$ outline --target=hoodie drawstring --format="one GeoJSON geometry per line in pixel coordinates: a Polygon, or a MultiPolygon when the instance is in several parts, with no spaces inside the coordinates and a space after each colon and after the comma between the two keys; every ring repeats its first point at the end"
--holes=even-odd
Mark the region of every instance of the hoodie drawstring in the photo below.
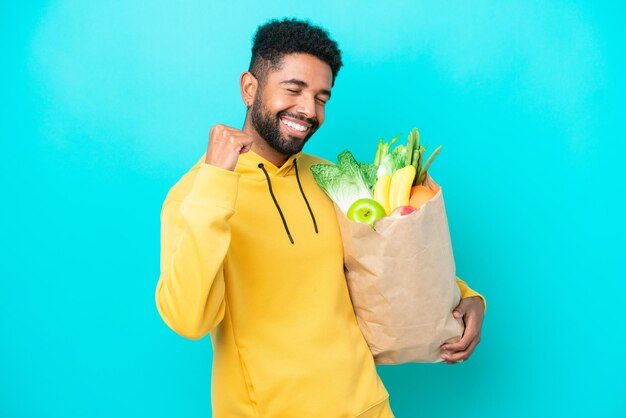
{"type": "Polygon", "coordinates": [[[312,210],[306,197],[302,187],[301,184],[298,173],[298,167],[297,169],[296,159],[294,159],[293,162],[295,169],[296,173],[296,177],[298,185],[304,200],[311,216],[314,227],[316,233],[318,233],[318,230],[315,218],[314,217],[312,210]]]}
{"type": "Polygon", "coordinates": [[[266,177],[269,189],[270,194],[273,200],[278,211],[282,221],[287,234],[291,243],[294,244],[294,241],[291,235],[289,230],[285,219],[281,209],[274,195],[272,188],[270,179],[268,174],[264,167],[264,163],[258,163],[258,167],[262,170],[266,177]]]}
{"type": "MultiPolygon", "coordinates": [[[[265,176],[267,181],[270,194],[278,211],[284,226],[286,232],[288,236],[291,243],[294,244],[294,241],[289,230],[287,223],[281,209],[273,192],[269,175],[266,170],[263,163],[259,163],[258,166],[263,172],[265,176]]],[[[296,177],[298,185],[306,205],[309,211],[314,227],[316,233],[318,233],[317,225],[312,210],[308,201],[305,195],[299,178],[298,171],[295,159],[293,161],[296,173],[296,177]]]]}

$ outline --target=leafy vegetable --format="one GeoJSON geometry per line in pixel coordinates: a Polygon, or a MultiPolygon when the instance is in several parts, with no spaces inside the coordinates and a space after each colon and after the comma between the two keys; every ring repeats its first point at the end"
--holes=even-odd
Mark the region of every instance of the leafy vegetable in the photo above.
{"type": "Polygon", "coordinates": [[[379,166],[381,162],[386,156],[389,152],[389,150],[394,143],[398,140],[401,135],[402,134],[398,134],[397,136],[391,139],[389,143],[383,142],[382,138],[379,139],[379,141],[374,161],[374,165],[379,166]]]}
{"type": "Polygon", "coordinates": [[[430,157],[423,164],[424,153],[427,147],[420,144],[420,136],[418,128],[413,128],[408,137],[406,147],[399,145],[390,153],[389,150],[391,146],[398,139],[400,135],[393,138],[389,143],[383,142],[383,139],[379,139],[374,161],[374,164],[378,166],[377,175],[378,180],[385,175],[392,176],[394,172],[406,166],[413,165],[416,170],[416,175],[414,176],[413,185],[422,185],[426,177],[426,173],[437,154],[439,153],[442,147],[440,146],[434,150],[430,157]]]}
{"type": "Polygon", "coordinates": [[[395,207],[413,205],[411,198],[413,191],[425,189],[429,191],[419,194],[425,198],[418,201],[418,197],[415,198],[415,207],[419,207],[422,203],[429,200],[432,196],[433,191],[423,185],[427,171],[435,158],[441,150],[441,146],[437,147],[424,164],[424,154],[427,147],[420,144],[420,134],[418,128],[413,128],[407,137],[407,145],[398,145],[390,151],[391,146],[397,141],[400,135],[393,138],[388,142],[384,142],[382,138],[378,140],[378,144],[373,164],[377,167],[377,179],[373,191],[374,197],[385,209],[388,215],[395,207]]]}
{"type": "Polygon", "coordinates": [[[359,170],[360,170],[367,185],[370,190],[372,190],[376,182],[377,178],[377,166],[373,164],[369,163],[358,162],[359,170]]]}
{"type": "Polygon", "coordinates": [[[363,198],[372,198],[371,189],[375,181],[375,176],[373,181],[371,180],[373,168],[368,164],[362,163],[358,163],[349,151],[345,149],[338,157],[338,161],[337,165],[329,164],[316,164],[311,166],[311,170],[317,183],[345,214],[356,200],[363,198]]]}
{"type": "Polygon", "coordinates": [[[387,175],[392,176],[395,171],[406,166],[406,147],[403,145],[398,145],[389,153],[382,159],[378,167],[377,172],[377,176],[380,177],[383,175],[387,175]]]}
{"type": "Polygon", "coordinates": [[[317,183],[345,214],[356,200],[373,198],[382,204],[387,214],[397,206],[408,206],[410,201],[411,186],[422,185],[425,179],[427,170],[441,149],[440,145],[424,163],[424,154],[427,147],[420,144],[420,135],[418,129],[414,128],[408,135],[407,145],[397,145],[392,149],[395,142],[400,138],[401,133],[387,142],[379,139],[373,164],[357,162],[352,154],[346,150],[339,154],[337,164],[317,164],[312,166],[311,170],[317,183]]]}

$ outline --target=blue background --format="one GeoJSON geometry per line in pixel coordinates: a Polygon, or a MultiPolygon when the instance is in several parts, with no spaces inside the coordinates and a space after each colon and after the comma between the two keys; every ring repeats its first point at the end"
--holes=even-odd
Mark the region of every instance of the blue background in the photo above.
{"type": "Polygon", "coordinates": [[[248,66],[253,31],[270,17],[306,17],[328,29],[344,52],[345,67],[340,71],[324,124],[304,150],[333,160],[346,147],[363,160],[372,160],[377,139],[419,127],[425,144],[444,147],[430,173],[444,188],[458,275],[487,297],[488,305],[481,343],[470,360],[462,365],[424,364],[379,367],[397,417],[476,417],[625,416],[623,286],[621,253],[624,249],[623,183],[625,70],[623,9],[609,2],[556,1],[348,2],[169,2],[59,0],[44,2],[2,2],[0,27],[2,59],[0,132],[2,188],[0,310],[0,417],[210,417],[211,340],[188,341],[168,329],[157,314],[153,296],[159,273],[159,212],[167,190],[205,152],[209,127],[218,122],[241,128],[245,110],[239,95],[239,76],[248,66]]]}

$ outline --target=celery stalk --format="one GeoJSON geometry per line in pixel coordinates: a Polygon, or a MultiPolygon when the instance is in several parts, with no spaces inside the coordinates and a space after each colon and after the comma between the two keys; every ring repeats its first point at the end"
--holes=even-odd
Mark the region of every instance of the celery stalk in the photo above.
{"type": "Polygon", "coordinates": [[[439,147],[437,147],[426,161],[421,171],[420,172],[420,178],[418,178],[418,184],[423,184],[426,174],[426,172],[430,166],[436,156],[440,151],[442,148],[441,144],[439,147]]]}

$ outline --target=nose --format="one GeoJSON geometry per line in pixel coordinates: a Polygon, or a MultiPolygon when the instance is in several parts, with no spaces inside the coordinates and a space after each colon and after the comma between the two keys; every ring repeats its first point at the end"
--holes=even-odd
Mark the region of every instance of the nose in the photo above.
{"type": "Polygon", "coordinates": [[[315,98],[308,95],[301,95],[297,105],[296,111],[303,116],[310,119],[315,119],[317,118],[315,102],[315,98]]]}

